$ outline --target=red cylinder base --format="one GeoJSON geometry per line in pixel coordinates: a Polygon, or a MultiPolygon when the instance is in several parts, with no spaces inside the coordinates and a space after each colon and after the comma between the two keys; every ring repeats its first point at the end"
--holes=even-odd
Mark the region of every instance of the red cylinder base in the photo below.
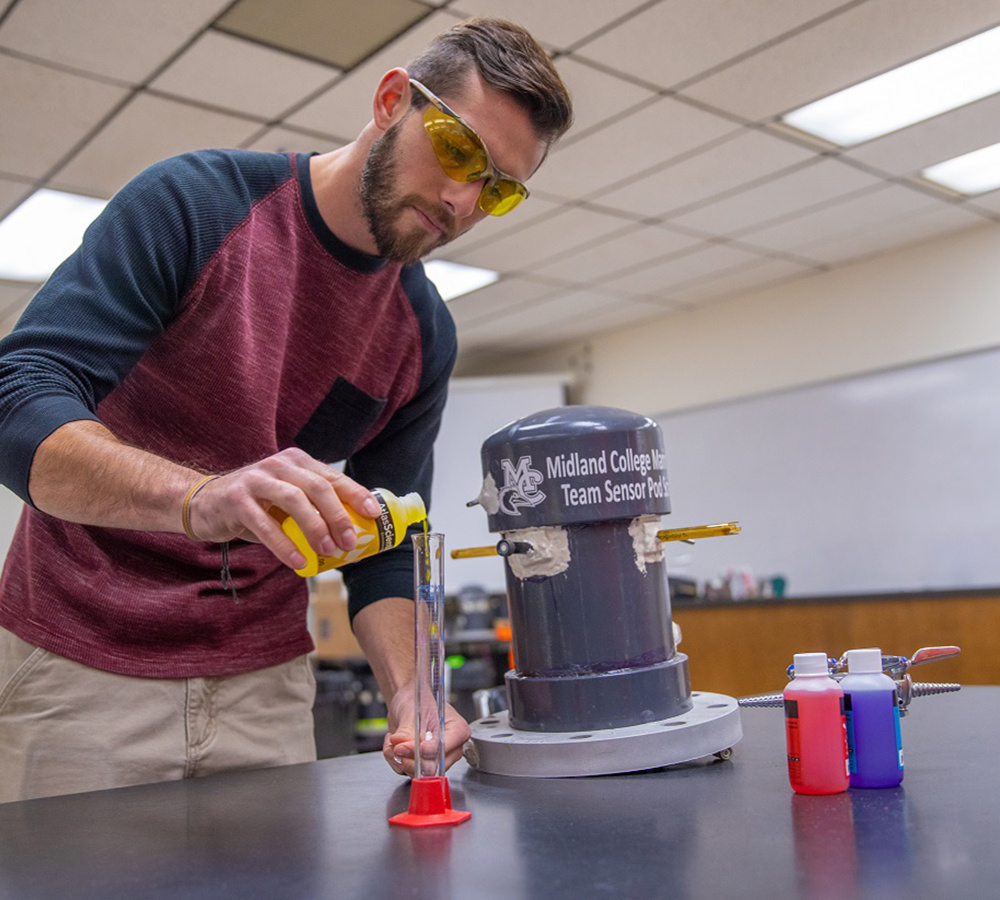
{"type": "Polygon", "coordinates": [[[450,787],[447,778],[442,776],[417,778],[412,780],[409,807],[407,812],[390,817],[390,824],[412,827],[422,827],[438,825],[456,825],[471,818],[471,812],[452,809],[450,787]]]}

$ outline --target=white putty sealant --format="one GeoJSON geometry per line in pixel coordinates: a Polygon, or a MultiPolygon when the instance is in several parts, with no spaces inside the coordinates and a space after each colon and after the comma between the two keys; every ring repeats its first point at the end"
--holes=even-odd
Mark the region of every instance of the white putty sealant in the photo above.
{"type": "Polygon", "coordinates": [[[631,521],[629,527],[629,533],[632,538],[636,566],[641,573],[646,574],[647,565],[663,561],[665,555],[662,541],[656,536],[659,529],[659,516],[640,516],[631,521]]]}
{"type": "Polygon", "coordinates": [[[514,575],[521,580],[536,576],[550,577],[566,571],[571,560],[569,546],[568,533],[564,528],[557,526],[544,526],[540,527],[512,530],[503,534],[508,541],[528,542],[532,547],[530,552],[512,554],[506,558],[514,575]]]}
{"type": "Polygon", "coordinates": [[[489,515],[495,515],[499,508],[499,493],[494,479],[492,473],[488,473],[484,480],[482,488],[477,498],[480,504],[489,515]]]}

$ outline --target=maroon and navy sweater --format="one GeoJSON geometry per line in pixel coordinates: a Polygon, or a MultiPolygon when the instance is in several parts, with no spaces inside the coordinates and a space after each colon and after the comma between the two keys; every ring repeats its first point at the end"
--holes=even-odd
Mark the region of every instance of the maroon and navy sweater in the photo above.
{"type": "MultiPolygon", "coordinates": [[[[240,602],[220,582],[220,547],[177,536],[70,524],[32,508],[27,484],[37,446],[60,425],[76,420],[99,420],[124,442],[204,471],[227,472],[296,445],[324,462],[346,461],[346,472],[363,485],[430,496],[432,452],[456,350],[454,322],[419,263],[405,268],[343,245],[322,220],[312,191],[308,156],[208,150],[174,158],[149,168],[121,190],[87,231],[82,247],[51,276],[0,348],[0,480],[26,501],[0,582],[0,624],[29,642],[96,668],[129,675],[179,677],[231,674],[276,664],[313,649],[306,625],[307,584],[258,543],[232,542],[229,566],[240,602]]],[[[385,596],[412,596],[412,557],[406,540],[398,549],[343,568],[353,612],[385,596]]]]}

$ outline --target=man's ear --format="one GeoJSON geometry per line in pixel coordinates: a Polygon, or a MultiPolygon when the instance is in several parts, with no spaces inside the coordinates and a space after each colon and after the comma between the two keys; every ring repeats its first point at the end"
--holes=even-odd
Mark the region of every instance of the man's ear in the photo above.
{"type": "Polygon", "coordinates": [[[379,82],[373,102],[373,120],[380,131],[385,131],[404,117],[410,108],[411,90],[407,71],[402,68],[395,68],[386,73],[379,82]]]}

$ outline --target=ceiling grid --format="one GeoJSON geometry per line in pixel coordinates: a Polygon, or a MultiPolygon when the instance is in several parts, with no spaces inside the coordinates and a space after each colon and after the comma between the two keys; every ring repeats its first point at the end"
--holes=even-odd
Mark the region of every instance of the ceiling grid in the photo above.
{"type": "MultiPolygon", "coordinates": [[[[553,54],[575,101],[578,122],[530,183],[532,198],[508,217],[486,221],[433,256],[496,269],[498,282],[452,301],[466,371],[498,354],[528,350],[688,310],[976,225],[1000,221],[1000,191],[967,199],[920,179],[922,167],[1000,141],[1000,94],[845,150],[797,132],[778,121],[785,112],[1000,23],[996,0],[703,0],[299,0],[282,5],[266,0],[16,0],[0,2],[0,217],[42,186],[107,198],[141,169],[167,155],[208,146],[236,146],[269,151],[325,151],[352,140],[370,117],[371,98],[381,73],[415,56],[432,36],[466,15],[496,15],[524,23],[553,54]]],[[[6,332],[37,286],[0,281],[0,333],[6,332]]]]}

